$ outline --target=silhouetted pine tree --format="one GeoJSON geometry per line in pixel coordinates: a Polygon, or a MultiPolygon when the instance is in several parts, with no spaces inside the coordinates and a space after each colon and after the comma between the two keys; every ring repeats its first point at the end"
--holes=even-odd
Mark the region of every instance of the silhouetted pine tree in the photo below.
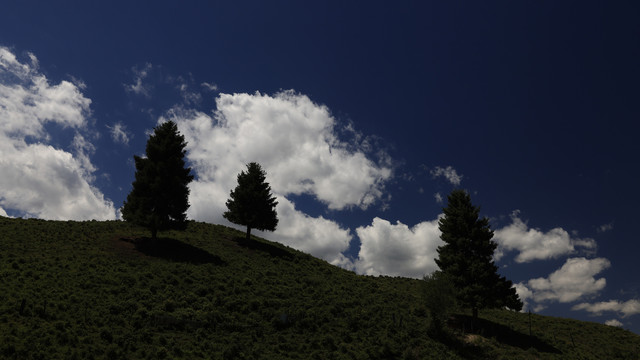
{"type": "Polygon", "coordinates": [[[470,195],[462,190],[454,190],[448,197],[448,204],[444,211],[444,217],[439,220],[439,228],[441,232],[441,239],[446,243],[437,249],[439,256],[436,260],[437,264],[453,283],[456,289],[457,297],[461,305],[472,309],[474,324],[477,319],[479,309],[507,307],[517,311],[521,310],[523,305],[519,298],[511,281],[499,275],[492,257],[497,245],[492,239],[493,234],[487,218],[479,218],[479,208],[472,205],[470,195]]]}
{"type": "Polygon", "coordinates": [[[277,214],[275,210],[277,203],[276,198],[272,195],[270,186],[266,181],[266,174],[258,163],[252,162],[247,165],[247,172],[242,171],[237,177],[238,184],[235,189],[230,191],[230,199],[227,200],[226,205],[228,210],[222,215],[228,220],[235,224],[247,226],[246,239],[249,240],[251,229],[256,229],[264,231],[274,231],[278,223],[277,214]]]}
{"type": "Polygon", "coordinates": [[[185,168],[185,163],[184,159],[186,143],[183,136],[179,132],[175,123],[171,121],[159,125],[155,128],[146,145],[146,158],[134,156],[136,171],[132,189],[122,207],[122,215],[125,220],[148,228],[152,234],[152,238],[156,239],[158,231],[173,229],[179,230],[186,228],[186,211],[189,206],[188,200],[189,192],[188,185],[193,179],[189,168],[185,168]]]}

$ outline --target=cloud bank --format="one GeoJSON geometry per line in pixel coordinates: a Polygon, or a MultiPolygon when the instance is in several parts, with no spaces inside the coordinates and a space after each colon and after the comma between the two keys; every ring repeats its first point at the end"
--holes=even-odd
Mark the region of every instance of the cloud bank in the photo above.
{"type": "Polygon", "coordinates": [[[603,302],[591,303],[581,303],[574,306],[571,310],[584,310],[591,313],[595,315],[600,315],[605,312],[615,312],[620,314],[624,318],[633,315],[640,314],[640,300],[633,299],[625,302],[621,302],[616,300],[611,300],[603,302]]]}
{"type": "Polygon", "coordinates": [[[571,237],[567,231],[561,228],[555,228],[545,233],[537,229],[530,228],[518,216],[517,211],[512,214],[512,224],[497,230],[494,233],[494,239],[498,245],[494,258],[497,260],[501,259],[505,253],[517,250],[518,254],[514,260],[518,263],[524,263],[539,260],[553,259],[558,257],[575,253],[579,247],[585,250],[595,251],[596,243],[594,240],[589,238],[583,239],[571,237]]]}
{"type": "Polygon", "coordinates": [[[229,193],[236,185],[236,176],[251,161],[259,162],[267,172],[267,179],[279,201],[277,209],[280,220],[279,228],[267,237],[320,257],[333,263],[345,265],[347,261],[341,253],[347,249],[352,238],[351,231],[326,218],[308,216],[297,209],[290,195],[310,195],[331,210],[343,210],[353,208],[366,209],[382,197],[385,183],[392,177],[392,167],[386,153],[371,154],[368,140],[348,127],[340,128],[326,107],[312,102],[308,97],[291,91],[283,91],[272,96],[260,94],[219,94],[216,100],[216,112],[212,115],[180,107],[172,108],[160,121],[174,120],[187,141],[187,156],[197,177],[191,186],[189,217],[203,221],[228,224],[222,216],[229,193]],[[352,137],[348,143],[337,135],[344,132],[350,133],[352,137]]]}
{"type": "Polygon", "coordinates": [[[91,184],[95,170],[89,158],[95,149],[86,139],[86,130],[91,101],[81,93],[81,87],[66,80],[52,86],[46,76],[39,72],[37,57],[30,53],[28,62],[22,63],[8,48],[0,47],[0,206],[6,211],[11,211],[19,215],[49,219],[72,219],[76,220],[95,219],[103,220],[115,218],[115,210],[112,202],[104,198],[103,194],[91,184]],[[51,140],[46,126],[56,126],[73,134],[73,140],[67,145],[70,151],[55,147],[47,143],[51,140]]]}
{"type": "Polygon", "coordinates": [[[611,266],[609,260],[602,258],[588,259],[582,257],[567,259],[563,266],[559,269],[550,274],[547,278],[537,278],[529,280],[527,283],[520,283],[515,285],[517,291],[522,301],[532,300],[537,303],[541,303],[549,301],[557,301],[563,303],[567,303],[579,300],[587,296],[595,295],[603,289],[606,285],[606,279],[602,278],[596,279],[594,276],[611,266]]]}

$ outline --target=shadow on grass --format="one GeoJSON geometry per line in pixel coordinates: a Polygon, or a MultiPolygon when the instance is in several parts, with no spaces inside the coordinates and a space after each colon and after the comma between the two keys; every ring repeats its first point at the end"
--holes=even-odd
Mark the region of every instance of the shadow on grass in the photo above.
{"type": "Polygon", "coordinates": [[[470,331],[472,322],[472,316],[457,314],[454,321],[450,322],[450,326],[467,333],[480,335],[486,338],[495,338],[498,342],[525,350],[532,348],[542,353],[546,353],[561,354],[562,352],[553,346],[534,336],[515,331],[507,326],[484,319],[480,318],[473,324],[474,331],[470,331]]]}
{"type": "Polygon", "coordinates": [[[441,343],[457,354],[459,356],[465,359],[486,359],[490,358],[486,351],[486,349],[473,343],[469,343],[460,338],[456,333],[443,329],[437,331],[434,329],[430,329],[427,333],[430,338],[441,343]]]}
{"type": "Polygon", "coordinates": [[[217,265],[226,265],[226,262],[219,257],[199,248],[172,238],[158,238],[155,240],[145,237],[133,240],[125,239],[120,239],[124,241],[132,241],[137,251],[145,255],[164,259],[177,262],[182,262],[196,264],[206,264],[211,263],[217,265]]]}
{"type": "Polygon", "coordinates": [[[278,246],[263,242],[252,239],[248,240],[244,237],[237,237],[233,240],[240,246],[249,249],[262,252],[268,253],[270,256],[279,258],[289,260],[293,259],[294,255],[289,251],[278,246]]]}

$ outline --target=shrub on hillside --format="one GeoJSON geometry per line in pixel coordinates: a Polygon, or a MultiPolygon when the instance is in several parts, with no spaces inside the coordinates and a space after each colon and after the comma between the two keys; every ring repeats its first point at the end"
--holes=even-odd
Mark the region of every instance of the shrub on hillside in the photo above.
{"type": "Polygon", "coordinates": [[[447,275],[440,271],[437,271],[424,277],[424,287],[425,303],[431,319],[429,330],[436,333],[440,333],[450,314],[457,307],[455,287],[447,275]]]}

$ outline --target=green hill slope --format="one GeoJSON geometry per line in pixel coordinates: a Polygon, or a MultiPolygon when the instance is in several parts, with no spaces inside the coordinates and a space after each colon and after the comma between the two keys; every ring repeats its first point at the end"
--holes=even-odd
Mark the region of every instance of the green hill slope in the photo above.
{"type": "Polygon", "coordinates": [[[427,336],[429,319],[421,301],[421,282],[413,279],[360,276],[284,246],[255,238],[249,243],[238,239],[243,233],[226,227],[192,222],[186,231],[161,233],[157,244],[144,239],[146,231],[122,222],[64,222],[0,218],[0,358],[19,359],[163,358],[346,359],[411,359],[482,358],[565,359],[640,358],[640,337],[627,331],[602,325],[533,315],[530,338],[528,315],[504,311],[481,311],[482,329],[479,334],[467,334],[453,321],[452,335],[437,339],[427,336]]]}

